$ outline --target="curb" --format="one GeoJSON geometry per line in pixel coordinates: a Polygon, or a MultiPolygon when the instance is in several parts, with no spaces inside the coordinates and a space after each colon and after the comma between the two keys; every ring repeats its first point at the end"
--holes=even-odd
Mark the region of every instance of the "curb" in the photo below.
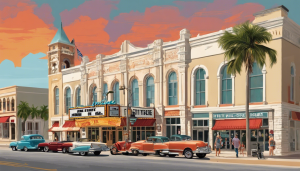
{"type": "Polygon", "coordinates": [[[248,160],[228,159],[222,159],[210,158],[210,161],[213,162],[231,163],[240,164],[247,164],[264,165],[282,166],[289,166],[296,167],[300,167],[300,162],[298,161],[277,161],[264,159],[260,160],[248,160]]]}

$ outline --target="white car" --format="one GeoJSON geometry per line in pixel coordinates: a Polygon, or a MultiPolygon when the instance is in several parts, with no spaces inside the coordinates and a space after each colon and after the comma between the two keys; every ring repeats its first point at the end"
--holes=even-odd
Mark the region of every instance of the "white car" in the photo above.
{"type": "Polygon", "coordinates": [[[76,142],[72,142],[72,147],[69,147],[68,153],[69,152],[74,153],[79,153],[79,155],[84,156],[88,154],[89,153],[94,153],[94,155],[100,155],[101,151],[110,151],[110,150],[107,146],[107,144],[99,142],[88,142],[88,139],[84,138],[80,139],[76,142]]]}

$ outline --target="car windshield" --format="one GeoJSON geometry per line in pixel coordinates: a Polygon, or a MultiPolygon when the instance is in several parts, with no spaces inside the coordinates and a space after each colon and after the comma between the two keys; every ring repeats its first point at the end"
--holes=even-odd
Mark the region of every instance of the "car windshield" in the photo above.
{"type": "Polygon", "coordinates": [[[86,139],[79,139],[79,142],[88,142],[88,139],[84,138],[86,139]]]}
{"type": "Polygon", "coordinates": [[[43,139],[43,137],[37,136],[34,136],[30,137],[30,139],[43,139]]]}
{"type": "Polygon", "coordinates": [[[163,142],[169,142],[169,139],[163,139],[163,142]]]}
{"type": "Polygon", "coordinates": [[[188,136],[187,137],[183,137],[182,139],[183,141],[187,141],[192,140],[192,138],[188,136]]]}

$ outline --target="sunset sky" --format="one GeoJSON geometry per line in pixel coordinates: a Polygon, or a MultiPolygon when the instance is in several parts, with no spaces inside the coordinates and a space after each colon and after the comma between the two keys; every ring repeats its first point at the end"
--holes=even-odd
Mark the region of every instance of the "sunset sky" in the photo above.
{"type": "Polygon", "coordinates": [[[121,44],[124,40],[128,40],[137,47],[145,47],[157,39],[163,39],[163,41],[173,41],[179,39],[179,31],[184,28],[189,29],[193,37],[199,34],[202,35],[230,27],[248,20],[253,21],[253,13],[280,5],[284,5],[290,10],[289,17],[300,25],[299,0],[192,0],[181,1],[173,0],[0,0],[0,72],[0,88],[14,85],[45,88],[48,88],[48,75],[46,54],[48,46],[55,34],[61,22],[70,41],[74,38],[76,45],[80,50],[82,54],[93,60],[97,54],[102,54],[109,55],[118,52],[121,44]]]}

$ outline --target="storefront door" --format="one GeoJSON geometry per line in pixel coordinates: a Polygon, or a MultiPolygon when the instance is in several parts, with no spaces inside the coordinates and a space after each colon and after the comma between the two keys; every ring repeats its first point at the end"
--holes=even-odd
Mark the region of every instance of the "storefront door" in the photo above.
{"type": "Polygon", "coordinates": [[[121,138],[122,141],[122,137],[120,137],[120,134],[122,135],[122,130],[120,130],[116,131],[116,128],[114,127],[104,127],[103,126],[102,131],[103,129],[102,136],[103,143],[107,143],[108,146],[110,146],[114,144],[115,143],[116,143],[117,137],[117,133],[118,131],[118,139],[121,138]]]}

